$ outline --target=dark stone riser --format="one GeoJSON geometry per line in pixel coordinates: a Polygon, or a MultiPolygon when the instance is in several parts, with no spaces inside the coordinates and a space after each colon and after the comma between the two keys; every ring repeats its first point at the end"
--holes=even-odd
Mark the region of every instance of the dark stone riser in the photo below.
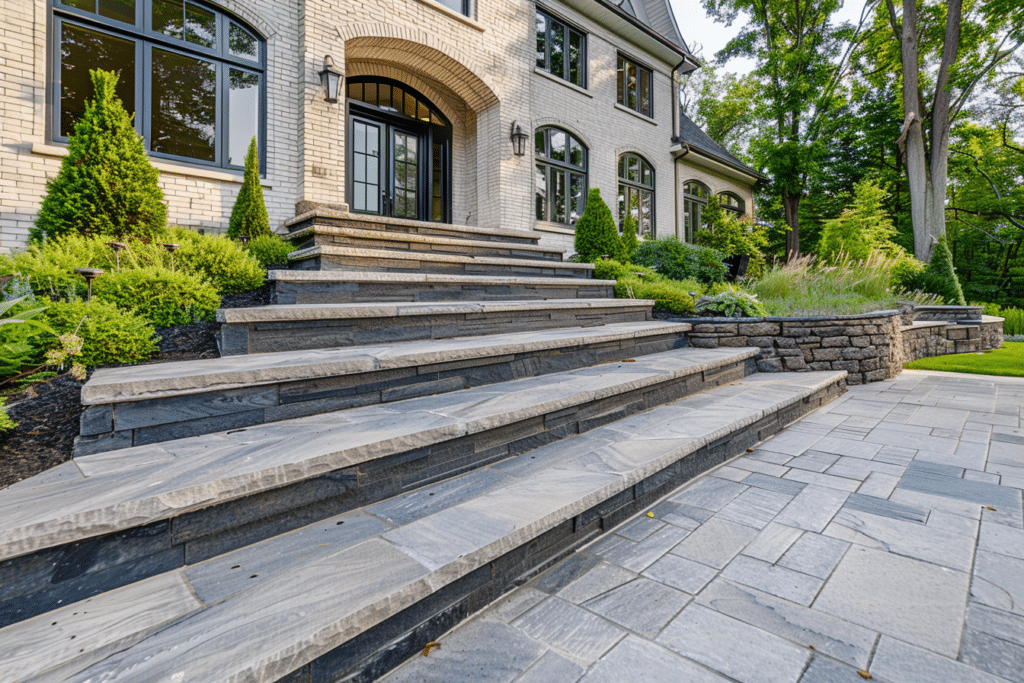
{"type": "Polygon", "coordinates": [[[336,282],[332,283],[276,281],[273,285],[273,304],[292,305],[399,302],[492,301],[570,299],[614,299],[614,286],[590,284],[578,277],[562,285],[485,285],[450,283],[388,283],[336,282]]]}
{"type": "Polygon", "coordinates": [[[592,275],[590,269],[560,267],[558,263],[523,259],[514,263],[481,263],[477,261],[444,261],[405,259],[390,259],[385,255],[374,258],[364,256],[318,255],[290,262],[292,269],[323,271],[339,270],[367,272],[419,273],[461,275],[490,275],[512,277],[566,277],[587,279],[592,275]]]}

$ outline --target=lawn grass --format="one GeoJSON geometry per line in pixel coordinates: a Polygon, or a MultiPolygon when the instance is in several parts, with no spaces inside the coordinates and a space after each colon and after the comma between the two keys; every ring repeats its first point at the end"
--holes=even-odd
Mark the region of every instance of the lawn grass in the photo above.
{"type": "Polygon", "coordinates": [[[1003,347],[999,349],[977,353],[947,355],[921,359],[904,365],[908,369],[916,369],[1017,377],[1024,377],[1024,342],[1004,342],[1003,347]]]}

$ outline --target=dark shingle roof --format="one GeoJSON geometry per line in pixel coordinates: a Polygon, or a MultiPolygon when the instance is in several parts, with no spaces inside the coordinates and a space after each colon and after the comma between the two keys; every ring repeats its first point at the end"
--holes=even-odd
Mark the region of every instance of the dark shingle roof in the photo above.
{"type": "Polygon", "coordinates": [[[696,124],[680,112],[680,125],[679,138],[680,142],[688,144],[691,148],[748,172],[754,177],[761,178],[761,174],[748,166],[715,141],[696,124]]]}
{"type": "Polygon", "coordinates": [[[678,46],[689,52],[689,48],[686,44],[677,25],[670,5],[668,0],[611,0],[611,2],[658,33],[667,38],[678,46]]]}

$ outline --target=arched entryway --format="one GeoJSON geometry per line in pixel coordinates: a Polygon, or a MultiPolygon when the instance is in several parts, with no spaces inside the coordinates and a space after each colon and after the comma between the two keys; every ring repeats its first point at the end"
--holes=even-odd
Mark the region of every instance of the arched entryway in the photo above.
{"type": "Polygon", "coordinates": [[[451,222],[451,160],[452,124],[425,96],[406,84],[387,78],[361,76],[347,79],[347,97],[348,181],[346,191],[351,212],[414,220],[451,222]]]}

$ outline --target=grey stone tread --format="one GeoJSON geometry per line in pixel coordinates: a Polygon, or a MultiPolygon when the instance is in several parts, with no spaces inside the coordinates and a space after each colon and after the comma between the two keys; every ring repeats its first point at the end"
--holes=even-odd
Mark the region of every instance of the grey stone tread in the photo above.
{"type": "Polygon", "coordinates": [[[279,382],[343,375],[540,351],[576,345],[604,343],[677,332],[681,335],[689,329],[689,325],[656,321],[607,324],[599,327],[559,329],[369,346],[257,354],[97,370],[82,389],[82,403],[88,405],[141,400],[200,392],[225,390],[279,382]]]}
{"type": "Polygon", "coordinates": [[[631,308],[648,309],[656,303],[652,300],[632,299],[552,299],[523,301],[405,302],[394,304],[344,304],[282,305],[229,309],[219,309],[216,314],[217,322],[231,324],[352,319],[461,314],[487,314],[491,313],[587,309],[591,310],[631,308]]]}
{"type": "Polygon", "coordinates": [[[541,277],[529,277],[419,273],[401,273],[362,271],[328,270],[324,271],[308,270],[273,270],[268,272],[268,280],[282,282],[329,282],[416,283],[449,283],[483,285],[510,285],[551,286],[613,286],[616,280],[607,280],[589,279],[584,283],[580,283],[577,278],[541,277]]]}
{"type": "MultiPolygon", "coordinates": [[[[721,367],[756,355],[756,348],[707,350],[682,349],[643,356],[630,363],[619,362],[430,396],[265,424],[246,429],[186,438],[81,457],[74,460],[84,479],[0,491],[0,560],[44,548],[149,523],[380,458],[503,426],[615,395],[721,367]]],[[[794,386],[825,381],[836,373],[808,373],[789,380],[794,386]]],[[[749,392],[773,400],[757,387],[770,385],[753,382],[749,392]]],[[[681,424],[673,439],[688,431],[681,424]]]]}
{"type": "MultiPolygon", "coordinates": [[[[542,236],[533,232],[504,228],[486,228],[474,226],[415,221],[410,220],[348,213],[323,208],[319,208],[314,211],[304,213],[286,221],[284,225],[288,227],[316,218],[345,221],[351,224],[357,224],[367,229],[374,229],[370,226],[379,226],[378,230],[386,230],[390,228],[407,228],[411,230],[456,232],[467,235],[494,236],[538,240],[542,236]]],[[[290,239],[303,234],[305,230],[323,226],[311,226],[286,235],[290,239]]]]}
{"type": "MultiPolygon", "coordinates": [[[[125,601],[123,596],[138,586],[127,586],[90,599],[90,614],[75,609],[59,633],[45,631],[52,616],[44,615],[0,629],[0,642],[7,644],[34,636],[32,666],[60,667],[62,681],[138,682],[184,680],[207,681],[276,680],[454,581],[722,437],[789,406],[846,377],[844,371],[753,376],[492,465],[502,482],[436,511],[429,507],[397,524],[384,519],[398,501],[423,495],[416,491],[294,531],[154,579],[184,582],[201,605],[187,600],[177,606],[177,620],[151,632],[138,627],[135,615],[158,608],[155,603],[125,601]],[[85,651],[116,641],[121,649],[99,661],[62,658],[61,639],[82,632],[77,646],[85,651]],[[107,628],[78,628],[93,613],[101,613],[107,628]]],[[[623,631],[604,621],[609,647],[623,631]]],[[[522,656],[531,662],[541,655],[539,650],[522,656]]],[[[677,640],[668,639],[668,648],[678,649],[677,640]]],[[[407,512],[416,506],[398,505],[407,512]]]]}
{"type": "MultiPolygon", "coordinates": [[[[483,241],[476,239],[465,239],[429,234],[374,230],[346,227],[317,226],[290,234],[290,240],[305,236],[327,236],[385,243],[407,243],[410,251],[418,251],[412,244],[445,246],[449,247],[478,249],[482,251],[499,249],[503,250],[527,252],[553,257],[560,261],[562,257],[562,252],[543,246],[510,242],[490,241],[483,241]]],[[[511,256],[508,258],[539,258],[536,256],[511,256]]]]}
{"type": "Polygon", "coordinates": [[[290,262],[300,261],[316,256],[349,256],[368,259],[371,265],[373,259],[446,262],[451,263],[478,263],[490,265],[513,265],[519,267],[555,268],[584,271],[593,271],[594,264],[552,260],[494,257],[412,251],[384,250],[328,245],[320,245],[291,252],[288,256],[290,262]]]}

